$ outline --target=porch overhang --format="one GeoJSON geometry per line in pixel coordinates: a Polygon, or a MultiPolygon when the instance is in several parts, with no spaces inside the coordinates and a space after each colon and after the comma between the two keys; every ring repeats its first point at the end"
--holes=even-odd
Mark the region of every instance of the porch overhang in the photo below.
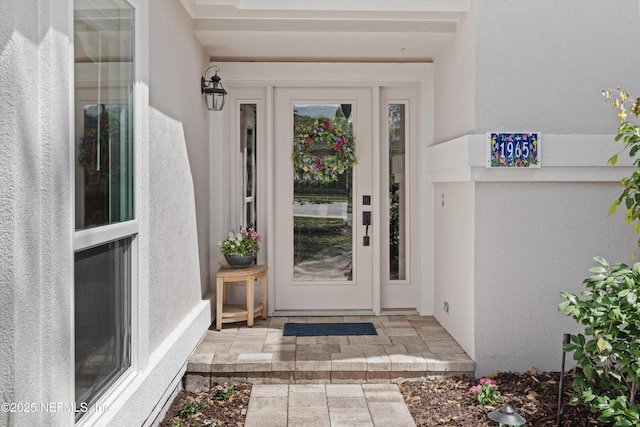
{"type": "Polygon", "coordinates": [[[299,1],[279,0],[266,2],[254,0],[180,0],[194,21],[194,34],[212,60],[221,61],[299,61],[322,62],[330,61],[353,62],[431,62],[436,54],[455,37],[458,20],[469,11],[470,0],[435,0],[359,1],[355,0],[318,2],[303,0],[299,1]]]}

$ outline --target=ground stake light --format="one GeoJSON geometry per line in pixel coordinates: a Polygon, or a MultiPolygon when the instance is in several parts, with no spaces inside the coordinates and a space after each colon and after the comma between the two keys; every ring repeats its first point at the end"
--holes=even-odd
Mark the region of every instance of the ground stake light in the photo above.
{"type": "Polygon", "coordinates": [[[511,406],[508,405],[490,413],[489,413],[488,417],[492,420],[499,423],[500,426],[518,426],[526,424],[526,420],[517,413],[511,406]]]}

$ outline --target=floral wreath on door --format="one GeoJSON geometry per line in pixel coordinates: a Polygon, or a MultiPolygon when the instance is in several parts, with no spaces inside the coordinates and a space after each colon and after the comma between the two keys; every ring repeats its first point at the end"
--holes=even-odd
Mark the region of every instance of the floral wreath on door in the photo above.
{"type": "Polygon", "coordinates": [[[339,124],[337,119],[333,122],[325,118],[321,118],[314,121],[313,126],[305,125],[296,126],[293,147],[292,157],[294,168],[294,182],[310,182],[329,183],[338,181],[338,177],[357,163],[353,138],[350,123],[339,124]]]}

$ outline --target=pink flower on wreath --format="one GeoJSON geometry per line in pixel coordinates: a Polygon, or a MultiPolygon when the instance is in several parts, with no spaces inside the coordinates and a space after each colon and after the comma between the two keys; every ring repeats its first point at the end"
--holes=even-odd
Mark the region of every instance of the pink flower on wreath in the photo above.
{"type": "Polygon", "coordinates": [[[344,144],[345,144],[345,140],[342,138],[341,138],[337,140],[336,141],[333,148],[335,152],[336,151],[339,151],[344,144]]]}
{"type": "Polygon", "coordinates": [[[322,159],[320,157],[316,157],[315,160],[315,166],[318,170],[319,169],[322,167],[322,159]]]}
{"type": "Polygon", "coordinates": [[[326,118],[323,122],[324,128],[330,131],[333,131],[334,129],[331,123],[326,118]]]}

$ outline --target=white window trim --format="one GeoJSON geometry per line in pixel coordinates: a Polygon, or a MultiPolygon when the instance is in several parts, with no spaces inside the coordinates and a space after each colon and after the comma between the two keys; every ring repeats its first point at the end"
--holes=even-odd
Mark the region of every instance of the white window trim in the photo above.
{"type": "Polygon", "coordinates": [[[85,250],[97,246],[129,237],[135,237],[139,232],[139,224],[137,220],[127,221],[127,222],[111,224],[95,228],[77,231],[74,234],[74,252],[85,250]]]}
{"type": "MultiPolygon", "coordinates": [[[[130,298],[131,341],[130,346],[130,366],[110,387],[105,390],[88,411],[75,425],[80,427],[95,425],[104,415],[109,416],[109,410],[118,405],[118,401],[139,375],[146,352],[139,340],[145,326],[141,324],[140,285],[140,221],[140,212],[146,207],[141,207],[143,182],[140,164],[141,140],[147,135],[148,129],[145,122],[147,116],[141,110],[146,108],[148,98],[146,85],[140,82],[147,82],[148,57],[142,53],[148,52],[148,5],[146,0],[126,0],[134,9],[135,24],[134,31],[134,56],[133,107],[134,144],[133,151],[134,176],[133,189],[134,219],[129,221],[76,231],[71,236],[73,251],[70,258],[72,277],[72,283],[75,283],[75,252],[131,237],[130,256],[131,271],[130,298]]],[[[70,171],[71,225],[71,229],[75,230],[75,170],[76,166],[75,153],[76,106],[75,99],[75,63],[72,46],[69,64],[71,77],[69,123],[71,139],[70,144],[70,171]]],[[[71,367],[75,366],[75,293],[72,288],[70,321],[71,339],[70,353],[71,367]]],[[[70,6],[69,17],[73,33],[74,9],[70,6]]],[[[75,378],[71,381],[75,390],[75,378]]]]}

